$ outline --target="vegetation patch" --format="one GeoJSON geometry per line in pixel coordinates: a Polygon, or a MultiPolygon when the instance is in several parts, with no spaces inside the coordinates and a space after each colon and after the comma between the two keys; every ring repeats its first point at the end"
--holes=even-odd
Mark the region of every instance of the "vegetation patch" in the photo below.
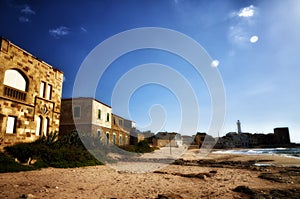
{"type": "MultiPolygon", "coordinates": [[[[52,133],[46,137],[42,137],[34,142],[30,143],[22,143],[11,146],[5,147],[5,152],[0,154],[0,172],[12,172],[25,171],[48,167],[65,168],[88,166],[101,165],[102,163],[89,153],[89,151],[85,148],[80,139],[77,132],[73,132],[60,138],[59,139],[57,133],[52,133]]],[[[93,142],[97,142],[96,140],[93,142]]]]}

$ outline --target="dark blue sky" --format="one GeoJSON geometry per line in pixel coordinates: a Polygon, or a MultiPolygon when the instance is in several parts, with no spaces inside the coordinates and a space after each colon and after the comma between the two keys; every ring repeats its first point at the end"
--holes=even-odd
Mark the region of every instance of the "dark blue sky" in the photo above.
{"type": "MultiPolygon", "coordinates": [[[[281,126],[289,126],[292,140],[300,143],[300,93],[300,77],[299,58],[300,41],[298,37],[300,33],[300,2],[296,0],[225,1],[221,0],[193,1],[184,0],[142,1],[21,1],[0,1],[0,34],[22,48],[64,72],[65,78],[63,93],[63,97],[71,97],[75,77],[83,61],[93,48],[110,37],[121,32],[135,28],[148,27],[162,27],[178,31],[196,40],[208,53],[212,58],[219,61],[218,69],[222,77],[226,93],[226,117],[223,128],[220,133],[222,135],[230,131],[236,131],[235,121],[240,118],[242,125],[242,130],[246,132],[261,132],[266,133],[273,132],[273,128],[281,126]]],[[[169,53],[150,49],[142,51],[132,52],[117,59],[107,71],[100,82],[96,96],[100,100],[111,105],[111,97],[114,85],[124,74],[137,65],[148,63],[161,63],[172,67],[189,80],[194,89],[199,100],[200,118],[198,131],[207,131],[211,115],[211,109],[210,96],[202,79],[185,61],[169,53]]],[[[168,114],[167,120],[162,130],[176,131],[180,120],[178,106],[178,101],[175,96],[168,91],[156,85],[140,87],[133,95],[129,104],[132,118],[141,126],[149,123],[148,111],[152,104],[161,104],[168,114]]]]}

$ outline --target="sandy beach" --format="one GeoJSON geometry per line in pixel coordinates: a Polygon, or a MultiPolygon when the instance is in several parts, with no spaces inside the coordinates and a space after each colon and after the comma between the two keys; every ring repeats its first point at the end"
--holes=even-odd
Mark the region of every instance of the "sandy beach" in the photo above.
{"type": "Polygon", "coordinates": [[[178,160],[173,164],[167,166],[153,172],[143,173],[130,173],[121,171],[117,171],[108,166],[98,166],[64,169],[50,168],[33,171],[14,173],[4,173],[0,174],[0,198],[91,198],[194,198],[267,198],[271,196],[279,198],[300,198],[300,159],[277,156],[263,155],[243,155],[215,154],[211,153],[207,156],[203,158],[198,157],[199,150],[189,150],[178,160]],[[275,165],[270,167],[255,166],[255,163],[263,164],[265,163],[275,165]]]}

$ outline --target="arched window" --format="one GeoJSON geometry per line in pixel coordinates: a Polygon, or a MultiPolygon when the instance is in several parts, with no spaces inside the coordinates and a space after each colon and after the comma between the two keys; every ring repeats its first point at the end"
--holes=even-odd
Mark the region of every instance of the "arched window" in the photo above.
{"type": "Polygon", "coordinates": [[[109,144],[110,142],[110,136],[108,132],[106,134],[106,143],[109,144]]]}
{"type": "Polygon", "coordinates": [[[119,134],[119,145],[122,145],[123,144],[123,140],[121,139],[123,139],[121,134],[120,136],[119,134]]]}
{"type": "Polygon", "coordinates": [[[6,85],[17,89],[22,91],[26,91],[28,83],[26,78],[17,70],[13,69],[9,69],[5,71],[4,80],[4,85],[6,85]]]}
{"type": "Polygon", "coordinates": [[[100,141],[102,139],[101,130],[99,129],[97,129],[97,136],[100,141]]]}
{"type": "Polygon", "coordinates": [[[116,133],[113,133],[113,144],[116,144],[116,133]]]}
{"type": "Polygon", "coordinates": [[[47,136],[49,132],[48,133],[49,129],[49,118],[45,118],[44,122],[44,126],[42,127],[44,127],[43,132],[44,130],[44,136],[47,136]]]}
{"type": "Polygon", "coordinates": [[[40,116],[37,118],[36,129],[36,136],[40,136],[41,134],[42,123],[43,119],[42,116],[40,116]]]}

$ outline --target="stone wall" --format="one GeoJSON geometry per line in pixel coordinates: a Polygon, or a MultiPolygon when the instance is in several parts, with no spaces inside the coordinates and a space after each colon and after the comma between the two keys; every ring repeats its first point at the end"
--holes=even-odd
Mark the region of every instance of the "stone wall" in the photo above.
{"type": "Polygon", "coordinates": [[[0,147],[20,142],[28,142],[33,141],[42,135],[51,132],[59,131],[60,112],[63,76],[62,72],[54,68],[48,64],[32,55],[4,38],[1,38],[0,51],[0,147]],[[12,80],[11,75],[8,77],[10,71],[12,71],[24,79],[26,83],[26,87],[24,90],[20,90],[17,84],[16,86],[6,82],[12,80]],[[13,132],[7,133],[7,126],[10,125],[9,120],[11,117],[15,118],[14,128],[13,132]],[[37,123],[40,117],[42,120],[39,130],[37,130],[37,123]],[[44,92],[40,93],[41,87],[41,82],[44,82],[44,92]]]}

